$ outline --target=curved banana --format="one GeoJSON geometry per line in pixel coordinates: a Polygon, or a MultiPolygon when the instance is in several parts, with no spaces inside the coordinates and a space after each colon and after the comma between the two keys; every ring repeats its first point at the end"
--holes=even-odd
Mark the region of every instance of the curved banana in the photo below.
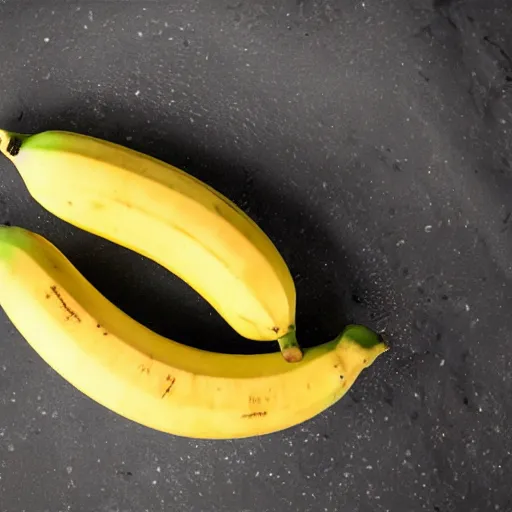
{"type": "Polygon", "coordinates": [[[232,355],[206,352],[163,338],[130,318],[105,298],[80,274],[57,248],[40,236],[20,228],[0,227],[0,304],[19,331],[46,362],[65,379],[91,398],[117,413],[143,425],[176,435],[199,438],[237,438],[264,434],[284,429],[309,419],[341,398],[352,385],[361,371],[370,365],[387,347],[376,334],[361,326],[350,326],[334,341],[306,350],[302,362],[290,365],[278,353],[259,355],[232,355]]]}
{"type": "Polygon", "coordinates": [[[283,258],[263,231],[231,201],[207,185],[183,171],[151,157],[115,144],[75,133],[51,131],[29,136],[0,130],[0,150],[14,163],[32,196],[46,209],[67,222],[133,250],[157,262],[181,278],[205,298],[239,334],[249,339],[265,341],[282,339],[283,344],[294,346],[296,296],[293,280],[283,258]]]}

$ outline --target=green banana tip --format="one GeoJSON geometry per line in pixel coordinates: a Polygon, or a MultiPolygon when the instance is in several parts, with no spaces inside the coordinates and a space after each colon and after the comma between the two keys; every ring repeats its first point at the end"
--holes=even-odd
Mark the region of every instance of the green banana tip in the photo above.
{"type": "Polygon", "coordinates": [[[283,357],[286,361],[292,363],[301,361],[303,357],[303,353],[298,343],[296,338],[296,334],[295,330],[292,330],[277,340],[283,357]]]}
{"type": "Polygon", "coordinates": [[[383,334],[379,334],[364,326],[353,324],[347,326],[340,335],[339,339],[347,338],[364,348],[370,349],[379,346],[385,351],[389,350],[389,344],[386,338],[383,334]]]}

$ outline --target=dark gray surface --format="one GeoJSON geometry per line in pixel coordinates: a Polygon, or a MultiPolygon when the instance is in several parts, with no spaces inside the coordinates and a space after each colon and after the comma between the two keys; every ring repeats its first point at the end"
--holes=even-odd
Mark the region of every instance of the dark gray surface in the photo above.
{"type": "MultiPolygon", "coordinates": [[[[0,2],[0,126],[16,131],[75,130],[117,141],[183,167],[228,195],[259,222],[286,256],[297,282],[301,342],[309,346],[330,339],[350,320],[388,331],[393,348],[362,376],[348,397],[325,413],[301,426],[262,438],[229,442],[197,442],[153,432],[116,416],[78,393],[46,366],[0,313],[0,511],[157,512],[245,511],[458,512],[511,511],[512,294],[512,182],[512,3],[508,0],[439,1],[420,0],[311,2],[188,1],[172,2],[0,2]]],[[[0,219],[38,231],[54,241],[101,291],[135,318],[171,338],[218,350],[261,350],[263,346],[240,341],[197,295],[155,265],[136,255],[70,227],[46,213],[31,200],[14,168],[3,159],[0,163],[0,219]]]]}

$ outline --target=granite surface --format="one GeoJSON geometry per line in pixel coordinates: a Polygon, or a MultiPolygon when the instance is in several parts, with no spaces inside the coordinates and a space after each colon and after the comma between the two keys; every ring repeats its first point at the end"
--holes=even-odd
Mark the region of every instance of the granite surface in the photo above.
{"type": "MultiPolygon", "coordinates": [[[[157,433],[119,417],[79,393],[44,364],[0,311],[0,512],[269,512],[289,510],[320,512],[463,512],[512,511],[511,475],[512,367],[512,6],[511,0],[361,0],[272,2],[267,0],[69,1],[0,1],[0,127],[21,132],[63,129],[92,134],[146,152],[187,170],[226,194],[252,216],[272,238],[291,267],[298,289],[298,327],[302,344],[309,347],[332,338],[349,322],[364,323],[388,334],[393,349],[363,374],[347,397],[317,418],[281,433],[242,441],[196,441],[157,433]]],[[[15,169],[4,159],[0,160],[0,222],[23,226],[45,235],[64,251],[93,284],[125,311],[157,332],[192,345],[219,351],[252,352],[276,348],[240,340],[200,297],[152,262],[55,219],[32,200],[15,169]]]]}

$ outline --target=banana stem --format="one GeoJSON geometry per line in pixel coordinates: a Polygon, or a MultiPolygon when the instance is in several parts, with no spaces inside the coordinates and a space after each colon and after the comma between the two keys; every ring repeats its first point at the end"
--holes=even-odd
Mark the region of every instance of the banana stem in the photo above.
{"type": "Polygon", "coordinates": [[[278,339],[278,341],[282,355],[286,361],[291,363],[295,362],[299,362],[303,357],[303,353],[297,341],[296,336],[295,330],[289,332],[285,335],[278,339]]]}
{"type": "Polygon", "coordinates": [[[4,154],[7,158],[13,161],[17,154],[19,153],[22,141],[28,137],[27,135],[14,133],[3,130],[0,129],[0,153],[4,154]]]}

